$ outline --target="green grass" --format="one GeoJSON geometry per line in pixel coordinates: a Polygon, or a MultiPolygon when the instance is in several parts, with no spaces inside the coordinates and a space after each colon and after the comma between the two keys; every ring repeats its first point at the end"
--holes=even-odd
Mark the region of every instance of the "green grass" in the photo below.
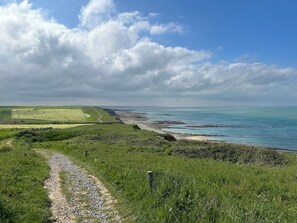
{"type": "Polygon", "coordinates": [[[7,139],[12,137],[16,135],[17,131],[13,130],[7,130],[9,129],[3,130],[0,129],[0,141],[4,139],[7,139]]]}
{"type": "Polygon", "coordinates": [[[77,123],[75,124],[70,123],[68,124],[0,124],[0,130],[11,129],[50,129],[48,128],[64,129],[71,128],[79,126],[88,125],[94,125],[91,123],[85,123],[81,124],[77,123]]]}
{"type": "Polygon", "coordinates": [[[47,178],[49,169],[44,159],[37,155],[35,152],[18,148],[11,148],[10,146],[2,144],[0,150],[0,222],[20,222],[18,223],[28,222],[33,223],[48,222],[51,215],[49,208],[50,203],[46,191],[43,187],[43,181],[47,178]]]}
{"type": "Polygon", "coordinates": [[[53,149],[69,155],[76,162],[101,179],[119,201],[118,206],[124,215],[129,216],[129,222],[231,222],[294,222],[297,214],[297,180],[296,176],[297,158],[295,153],[280,153],[270,150],[260,150],[251,147],[218,143],[175,141],[168,141],[160,134],[138,130],[131,126],[120,124],[102,125],[78,127],[66,130],[48,130],[23,133],[19,139],[29,138],[34,147],[53,149]],[[149,192],[146,174],[148,170],[154,171],[154,190],[149,192]],[[84,150],[88,150],[88,158],[84,157],[84,150]]]}
{"type": "MultiPolygon", "coordinates": [[[[139,130],[135,127],[118,123],[115,117],[111,117],[107,112],[101,109],[92,107],[84,107],[83,112],[89,114],[88,122],[100,122],[100,124],[89,126],[84,126],[67,129],[42,129],[17,131],[7,130],[0,131],[0,139],[6,139],[15,135],[20,148],[32,147],[56,150],[69,156],[77,163],[102,180],[111,192],[118,200],[117,207],[122,215],[127,217],[127,222],[162,222],[166,223],[181,222],[295,222],[297,211],[297,157],[295,153],[281,153],[271,150],[231,144],[187,141],[171,141],[170,137],[151,132],[139,130]],[[148,190],[147,175],[148,169],[154,172],[154,186],[152,191],[148,190]],[[84,157],[87,149],[89,157],[84,157]]],[[[44,222],[49,218],[48,203],[42,184],[48,173],[48,168],[42,159],[34,153],[27,151],[28,155],[24,157],[24,150],[7,148],[4,140],[0,146],[0,186],[0,222],[23,222],[44,222]],[[12,178],[2,177],[11,175],[7,173],[12,173],[12,178]]]]}
{"type": "Polygon", "coordinates": [[[0,106],[0,120],[4,120],[12,118],[11,117],[11,109],[9,108],[1,108],[0,106]]]}
{"type": "Polygon", "coordinates": [[[0,107],[0,124],[37,124],[73,124],[93,122],[100,123],[106,123],[119,122],[115,117],[111,116],[103,109],[96,107],[67,107],[63,106],[59,107],[37,106],[25,106],[21,107],[14,106],[10,107],[0,107]]]}
{"type": "Polygon", "coordinates": [[[118,122],[114,116],[110,116],[106,111],[100,108],[94,107],[85,107],[84,106],[83,111],[91,116],[92,117],[89,117],[88,121],[93,122],[118,122]]]}
{"type": "Polygon", "coordinates": [[[42,108],[42,109],[31,107],[33,108],[13,108],[12,111],[11,115],[12,119],[23,119],[44,120],[60,122],[85,122],[90,116],[82,111],[80,108],[58,108],[60,109],[52,108],[42,108]]]}

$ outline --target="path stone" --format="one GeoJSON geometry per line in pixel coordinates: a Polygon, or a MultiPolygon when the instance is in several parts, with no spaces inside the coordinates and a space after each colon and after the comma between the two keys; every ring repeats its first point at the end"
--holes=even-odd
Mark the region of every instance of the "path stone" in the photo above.
{"type": "Polygon", "coordinates": [[[78,221],[87,223],[92,222],[100,222],[104,223],[115,222],[121,222],[123,221],[118,212],[115,210],[114,205],[116,201],[110,194],[104,185],[95,177],[90,175],[72,162],[67,156],[57,153],[51,153],[50,151],[42,150],[36,151],[47,158],[51,168],[50,177],[45,183],[45,185],[48,190],[50,199],[52,200],[52,210],[55,223],[56,222],[70,223],[78,221]],[[60,173],[65,177],[65,181],[63,185],[63,191],[66,190],[68,201],[65,197],[62,192],[60,173]]]}

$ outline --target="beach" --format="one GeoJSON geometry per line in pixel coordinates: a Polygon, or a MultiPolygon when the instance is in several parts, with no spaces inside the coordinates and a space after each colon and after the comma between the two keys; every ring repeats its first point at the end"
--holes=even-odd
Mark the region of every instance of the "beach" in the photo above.
{"type": "Polygon", "coordinates": [[[173,133],[162,130],[163,128],[167,128],[172,124],[177,124],[182,123],[174,120],[170,121],[152,121],[148,119],[145,117],[145,113],[128,111],[115,111],[119,118],[123,123],[133,125],[137,125],[140,129],[144,130],[153,131],[161,134],[165,134],[168,133],[172,135],[178,140],[188,140],[205,141],[209,141],[213,139],[209,138],[211,137],[194,134],[189,134],[173,133]]]}
{"type": "Polygon", "coordinates": [[[173,135],[178,139],[199,140],[208,140],[270,148],[275,148],[287,150],[297,150],[297,107],[234,107],[230,106],[204,107],[148,107],[136,107],[114,108],[124,123],[131,124],[135,124],[144,129],[156,131],[162,133],[166,132],[173,135]]]}

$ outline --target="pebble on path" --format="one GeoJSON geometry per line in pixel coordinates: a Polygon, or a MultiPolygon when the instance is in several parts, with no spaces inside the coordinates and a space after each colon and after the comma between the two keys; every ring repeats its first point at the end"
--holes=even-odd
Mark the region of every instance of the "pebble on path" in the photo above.
{"type": "Polygon", "coordinates": [[[44,150],[38,150],[37,152],[41,154],[47,158],[51,169],[49,179],[45,182],[45,186],[48,190],[49,196],[52,202],[51,208],[53,213],[54,221],[60,223],[72,223],[79,219],[80,221],[85,223],[99,221],[103,223],[116,222],[123,222],[117,210],[115,210],[114,205],[116,201],[111,195],[105,186],[95,177],[90,175],[80,167],[74,164],[67,156],[57,153],[50,154],[50,153],[44,150]],[[67,201],[62,192],[61,185],[60,174],[61,172],[65,173],[66,184],[62,187],[68,192],[66,192],[71,198],[67,201]]]}

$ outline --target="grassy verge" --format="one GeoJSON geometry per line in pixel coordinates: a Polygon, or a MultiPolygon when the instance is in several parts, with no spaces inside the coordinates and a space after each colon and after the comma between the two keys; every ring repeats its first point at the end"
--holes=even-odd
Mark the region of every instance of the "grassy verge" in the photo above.
{"type": "Polygon", "coordinates": [[[46,164],[45,160],[32,151],[24,150],[20,148],[12,148],[11,145],[2,142],[0,149],[0,217],[0,222],[47,222],[51,215],[49,208],[50,203],[46,191],[43,187],[43,183],[48,175],[48,167],[46,164]]]}
{"type": "Polygon", "coordinates": [[[238,145],[234,146],[227,144],[179,141],[168,141],[161,135],[151,132],[139,130],[123,124],[102,125],[86,126],[63,130],[48,130],[23,133],[18,139],[31,138],[26,142],[31,142],[35,148],[46,148],[56,150],[66,154],[82,166],[101,179],[119,201],[119,205],[124,214],[133,216],[130,222],[286,222],[294,222],[297,211],[297,182],[296,178],[297,158],[295,153],[278,153],[274,151],[254,148],[238,145]],[[148,170],[154,171],[154,182],[152,192],[148,187],[146,175],[148,170]],[[88,150],[88,157],[85,157],[85,150],[88,150]]]}

